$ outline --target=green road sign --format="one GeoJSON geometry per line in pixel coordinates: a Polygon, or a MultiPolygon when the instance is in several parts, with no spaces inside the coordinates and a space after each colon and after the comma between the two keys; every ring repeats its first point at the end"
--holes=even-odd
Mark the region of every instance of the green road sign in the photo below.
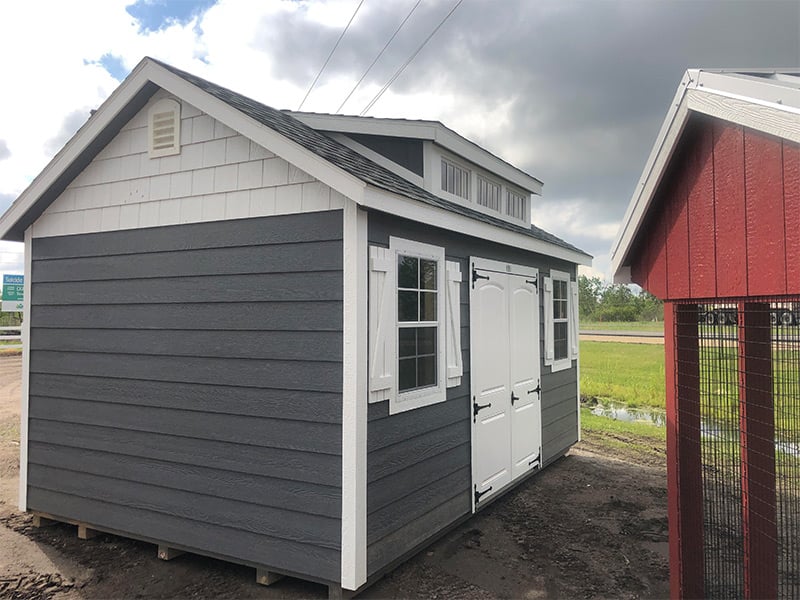
{"type": "Polygon", "coordinates": [[[23,310],[24,279],[24,275],[13,275],[3,274],[2,299],[2,306],[0,306],[0,311],[7,312],[18,312],[23,310]]]}

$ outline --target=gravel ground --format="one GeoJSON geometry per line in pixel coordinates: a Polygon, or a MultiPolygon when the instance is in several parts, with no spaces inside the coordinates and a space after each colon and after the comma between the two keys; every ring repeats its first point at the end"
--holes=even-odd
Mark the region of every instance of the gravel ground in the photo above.
{"type": "MultiPolygon", "coordinates": [[[[566,456],[437,541],[366,590],[360,598],[659,598],[668,596],[666,489],[663,444],[651,447],[628,445],[623,437],[588,436],[566,456]]],[[[169,562],[157,560],[155,546],[107,534],[88,540],[78,540],[75,526],[60,524],[40,529],[33,529],[31,516],[17,510],[19,434],[19,374],[22,360],[17,356],[0,356],[0,598],[20,599],[139,598],[325,598],[326,587],[286,577],[269,588],[257,585],[253,569],[187,554],[169,562]]]]}

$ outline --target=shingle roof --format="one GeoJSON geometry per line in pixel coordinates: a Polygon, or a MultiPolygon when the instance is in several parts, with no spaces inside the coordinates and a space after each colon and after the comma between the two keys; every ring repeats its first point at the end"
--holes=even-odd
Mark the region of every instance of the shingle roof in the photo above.
{"type": "Polygon", "coordinates": [[[288,114],[162,62],[151,58],[154,62],[190,83],[321,157],[350,174],[367,183],[384,190],[456,213],[463,215],[573,251],[588,255],[583,251],[563,240],[533,225],[529,229],[482,213],[438,197],[408,181],[322,133],[315,130],[288,114]]]}

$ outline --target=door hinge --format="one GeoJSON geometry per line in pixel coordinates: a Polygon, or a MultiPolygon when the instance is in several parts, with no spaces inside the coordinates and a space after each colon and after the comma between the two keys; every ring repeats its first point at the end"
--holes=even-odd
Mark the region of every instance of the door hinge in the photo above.
{"type": "Polygon", "coordinates": [[[536,388],[529,390],[528,390],[527,394],[537,393],[541,399],[541,389],[540,380],[538,380],[536,388]]]}
{"type": "Polygon", "coordinates": [[[472,274],[472,284],[473,290],[475,286],[475,282],[480,279],[487,280],[491,278],[487,275],[482,275],[478,274],[477,270],[473,265],[472,274]]]}
{"type": "Polygon", "coordinates": [[[483,491],[478,491],[477,488],[477,484],[475,484],[474,496],[475,498],[475,504],[477,504],[482,496],[492,491],[493,487],[491,486],[487,489],[483,491]]]}
{"type": "Polygon", "coordinates": [[[537,277],[532,280],[527,280],[526,278],[525,282],[534,286],[538,293],[538,277],[537,277]]]}
{"type": "Polygon", "coordinates": [[[486,404],[482,405],[477,404],[474,396],[473,399],[473,422],[476,422],[478,413],[483,409],[491,407],[491,403],[486,404]]]}
{"type": "Polygon", "coordinates": [[[512,390],[511,395],[511,405],[514,406],[515,401],[519,400],[519,397],[516,396],[512,390]]]}

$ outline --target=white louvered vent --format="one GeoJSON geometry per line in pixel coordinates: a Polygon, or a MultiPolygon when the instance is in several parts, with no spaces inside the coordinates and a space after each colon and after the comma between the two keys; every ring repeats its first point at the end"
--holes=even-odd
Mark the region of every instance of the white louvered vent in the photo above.
{"type": "Polygon", "coordinates": [[[155,103],[150,109],[148,115],[149,155],[152,158],[176,154],[180,153],[180,103],[171,99],[164,99],[155,103]]]}

